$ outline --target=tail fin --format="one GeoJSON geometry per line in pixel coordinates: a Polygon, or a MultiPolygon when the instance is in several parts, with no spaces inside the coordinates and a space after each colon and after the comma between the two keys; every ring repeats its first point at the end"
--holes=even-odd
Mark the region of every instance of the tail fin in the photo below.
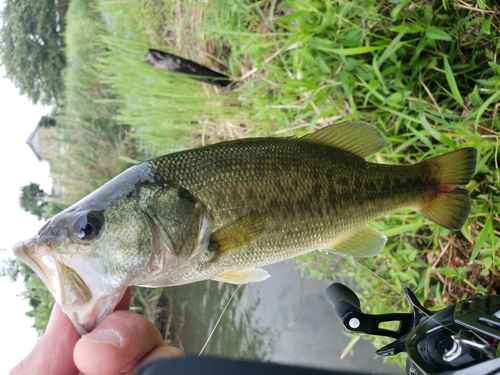
{"type": "Polygon", "coordinates": [[[438,182],[437,188],[434,194],[426,198],[417,209],[418,212],[429,219],[446,228],[452,230],[457,230],[461,229],[470,213],[471,205],[469,193],[466,189],[455,188],[456,186],[468,184],[474,174],[476,165],[477,151],[475,148],[464,148],[459,150],[432,158],[423,162],[428,165],[429,170],[434,175],[438,182]]]}

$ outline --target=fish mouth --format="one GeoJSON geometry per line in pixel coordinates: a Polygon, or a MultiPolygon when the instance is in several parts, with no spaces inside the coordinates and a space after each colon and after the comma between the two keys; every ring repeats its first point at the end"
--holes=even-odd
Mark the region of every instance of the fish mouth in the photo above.
{"type": "Polygon", "coordinates": [[[38,244],[37,240],[39,236],[37,235],[26,241],[17,242],[13,247],[13,251],[17,258],[21,260],[33,269],[49,290],[50,293],[55,297],[61,295],[60,286],[60,275],[57,268],[56,262],[48,246],[38,244]]]}
{"type": "MultiPolygon", "coordinates": [[[[105,317],[111,313],[124,294],[126,287],[113,287],[108,285],[102,280],[92,277],[91,272],[78,272],[75,264],[72,268],[70,262],[64,260],[62,255],[52,250],[51,246],[38,242],[39,236],[37,235],[28,240],[16,243],[13,247],[14,254],[34,270],[46,286],[62,309],[71,320],[79,335],[83,335],[93,330],[105,317]]],[[[79,258],[81,264],[78,269],[86,268],[91,271],[93,266],[79,258]]]]}

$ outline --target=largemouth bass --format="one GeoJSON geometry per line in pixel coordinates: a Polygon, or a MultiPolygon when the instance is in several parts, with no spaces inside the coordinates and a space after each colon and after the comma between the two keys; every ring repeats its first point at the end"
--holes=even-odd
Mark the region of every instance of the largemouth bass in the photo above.
{"type": "Polygon", "coordinates": [[[383,165],[368,162],[364,159],[389,143],[382,133],[371,125],[355,121],[327,127],[300,138],[261,138],[230,141],[162,156],[131,167],[71,207],[51,218],[35,237],[14,246],[15,254],[35,270],[81,334],[90,331],[111,312],[121,298],[127,286],[134,285],[153,287],[173,286],[209,279],[235,283],[260,281],[270,276],[260,267],[318,249],[326,249],[356,256],[376,255],[384,246],[387,237],[365,223],[382,215],[404,208],[411,208],[445,228],[459,230],[470,213],[470,198],[467,190],[456,187],[468,183],[473,175],[476,163],[476,149],[465,148],[408,166],[383,165]]]}

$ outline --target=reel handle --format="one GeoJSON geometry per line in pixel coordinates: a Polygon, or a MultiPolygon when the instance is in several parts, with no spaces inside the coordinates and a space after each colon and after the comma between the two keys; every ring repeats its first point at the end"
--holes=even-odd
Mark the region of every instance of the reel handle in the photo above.
{"type": "Polygon", "coordinates": [[[325,294],[328,301],[332,306],[338,319],[342,322],[346,314],[351,312],[355,312],[362,313],[360,306],[360,301],[356,294],[350,289],[346,286],[340,283],[333,283],[326,289],[325,294]]]}

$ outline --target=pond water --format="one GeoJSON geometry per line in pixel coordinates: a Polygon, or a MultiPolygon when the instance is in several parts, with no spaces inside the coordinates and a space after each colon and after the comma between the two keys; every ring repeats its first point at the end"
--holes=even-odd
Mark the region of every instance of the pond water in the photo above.
{"type": "Polygon", "coordinates": [[[198,355],[220,317],[220,321],[202,354],[208,356],[222,356],[232,358],[273,362],[339,370],[354,370],[374,374],[405,374],[402,369],[395,365],[384,365],[381,358],[375,358],[375,350],[372,344],[360,339],[354,347],[354,356],[347,355],[344,359],[340,359],[341,354],[350,341],[341,324],[337,319],[332,308],[323,295],[329,283],[301,277],[294,260],[264,267],[273,276],[263,282],[243,285],[224,311],[225,306],[235,290],[235,286],[213,281],[202,282],[173,288],[175,344],[181,347],[187,354],[198,355]]]}

